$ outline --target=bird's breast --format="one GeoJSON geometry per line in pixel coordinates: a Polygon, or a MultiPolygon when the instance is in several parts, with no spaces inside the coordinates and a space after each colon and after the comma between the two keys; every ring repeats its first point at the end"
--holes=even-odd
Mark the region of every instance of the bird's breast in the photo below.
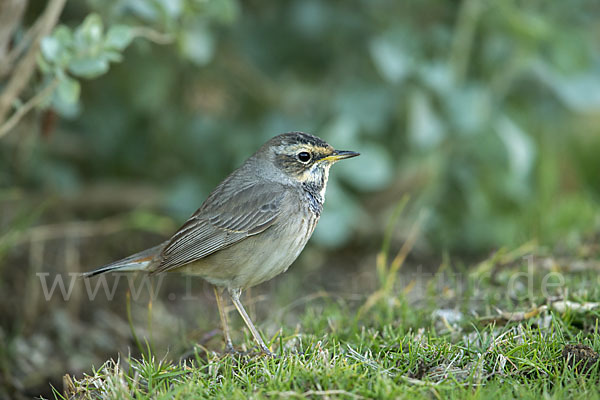
{"type": "Polygon", "coordinates": [[[260,233],[250,236],[239,242],[185,267],[185,272],[198,275],[215,285],[243,289],[257,285],[272,278],[281,273],[285,272],[300,254],[314,231],[320,215],[314,212],[311,205],[304,201],[300,201],[301,197],[292,197],[285,201],[286,206],[281,210],[281,214],[272,226],[260,233]]]}
{"type": "Polygon", "coordinates": [[[287,215],[283,214],[275,225],[255,237],[246,240],[254,240],[258,243],[254,248],[256,252],[248,263],[246,271],[239,277],[240,283],[244,282],[243,287],[250,287],[268,280],[281,273],[285,272],[296,259],[304,248],[315,229],[319,216],[303,204],[301,212],[296,211],[287,215]]]}

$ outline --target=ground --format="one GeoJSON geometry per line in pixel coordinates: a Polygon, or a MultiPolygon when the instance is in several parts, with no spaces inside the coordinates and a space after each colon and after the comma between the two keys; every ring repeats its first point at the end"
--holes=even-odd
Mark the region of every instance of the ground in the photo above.
{"type": "Polygon", "coordinates": [[[64,375],[64,388],[55,388],[55,398],[180,398],[461,398],[599,398],[598,372],[600,293],[597,274],[600,264],[584,255],[573,256],[547,251],[531,242],[519,248],[499,251],[483,262],[459,267],[445,261],[434,274],[426,274],[417,268],[407,272],[403,264],[408,247],[402,248],[396,257],[388,259],[384,252],[377,259],[378,289],[364,296],[350,296],[319,292],[310,294],[289,306],[303,309],[293,324],[286,322],[285,309],[260,322],[258,327],[281,325],[266,338],[277,358],[257,355],[248,331],[234,339],[241,354],[229,355],[192,342],[188,353],[180,357],[162,353],[140,340],[142,358],[133,358],[124,354],[83,376],[64,375]]]}

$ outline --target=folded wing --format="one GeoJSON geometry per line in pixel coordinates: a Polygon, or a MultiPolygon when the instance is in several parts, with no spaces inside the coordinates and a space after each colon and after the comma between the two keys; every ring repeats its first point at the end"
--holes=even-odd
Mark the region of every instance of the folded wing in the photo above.
{"type": "Polygon", "coordinates": [[[281,216],[281,205],[286,193],[282,185],[271,183],[262,183],[243,186],[241,190],[231,190],[233,185],[228,185],[229,181],[225,183],[214,191],[204,204],[175,234],[161,252],[160,263],[152,272],[161,272],[177,268],[205,257],[213,253],[230,246],[252,235],[258,234],[268,228],[281,216]]]}

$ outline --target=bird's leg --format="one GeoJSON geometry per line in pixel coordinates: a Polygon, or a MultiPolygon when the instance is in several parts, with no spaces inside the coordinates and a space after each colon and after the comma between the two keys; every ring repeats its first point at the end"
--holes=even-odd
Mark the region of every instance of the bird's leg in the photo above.
{"type": "Polygon", "coordinates": [[[235,306],[249,329],[251,332],[261,351],[266,354],[271,356],[275,356],[266,345],[245,310],[240,300],[240,296],[242,291],[238,288],[239,289],[229,289],[229,293],[235,306]]]}
{"type": "Polygon", "coordinates": [[[218,288],[214,285],[214,290],[218,308],[224,335],[225,343],[225,351],[229,353],[235,353],[230,335],[229,325],[228,324],[227,317],[223,303],[222,293],[222,289],[218,288]]]}

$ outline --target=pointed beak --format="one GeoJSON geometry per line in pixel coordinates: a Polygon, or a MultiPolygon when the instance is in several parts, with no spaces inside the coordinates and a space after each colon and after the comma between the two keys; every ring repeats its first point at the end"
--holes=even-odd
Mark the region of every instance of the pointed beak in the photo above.
{"type": "Polygon", "coordinates": [[[340,160],[355,157],[360,155],[360,153],[351,151],[339,150],[335,150],[332,154],[322,159],[324,161],[336,162],[340,160]]]}

